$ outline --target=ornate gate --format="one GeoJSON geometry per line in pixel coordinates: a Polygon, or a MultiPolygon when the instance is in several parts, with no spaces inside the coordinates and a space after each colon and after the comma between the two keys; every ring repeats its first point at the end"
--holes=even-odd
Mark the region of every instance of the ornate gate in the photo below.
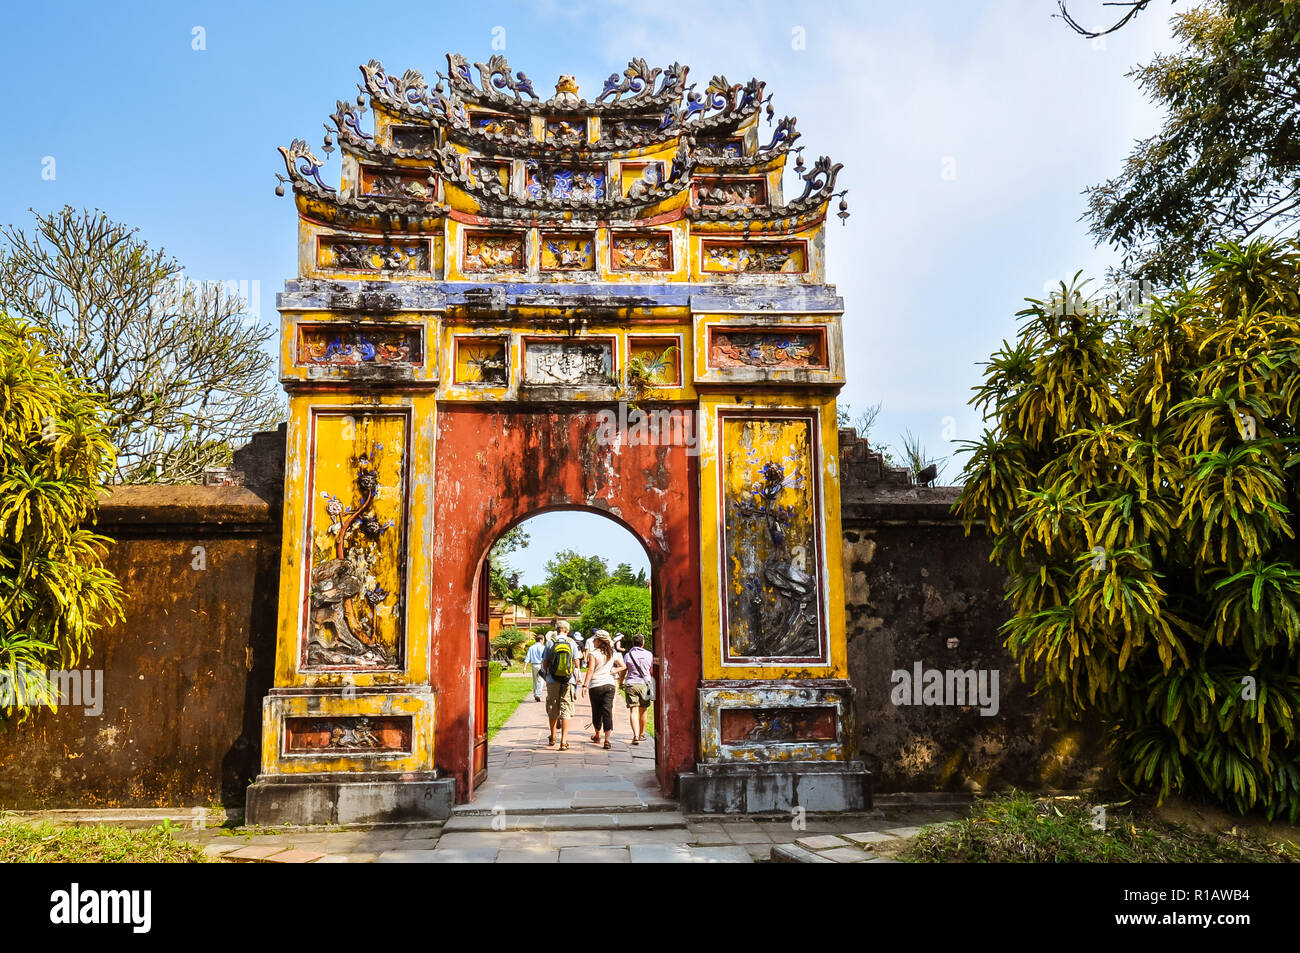
{"type": "Polygon", "coordinates": [[[693,811],[860,808],[869,798],[866,773],[854,758],[844,639],[835,395],[843,383],[839,297],[824,281],[825,224],[840,169],[824,157],[806,168],[793,118],[776,122],[762,82],[688,84],[685,66],[651,69],[638,59],[587,102],[567,75],[545,102],[499,55],[482,65],[449,54],[447,75],[431,88],[417,71],[392,76],[375,60],[362,67],[362,96],[338,103],[323,150],[343,156],[339,189],[322,179],[322,161],[299,139],[281,150],[299,214],[299,276],[281,293],[283,381],[291,399],[276,683],[264,706],[263,772],[248,799],[253,822],[356,822],[445,815],[454,800],[466,800],[483,765],[481,642],[475,609],[487,547],[511,525],[546,508],[589,508],[615,519],[640,538],[652,561],[656,651],[660,672],[659,780],[693,811]],[[791,155],[800,195],[787,201],[782,180],[791,155]]]}

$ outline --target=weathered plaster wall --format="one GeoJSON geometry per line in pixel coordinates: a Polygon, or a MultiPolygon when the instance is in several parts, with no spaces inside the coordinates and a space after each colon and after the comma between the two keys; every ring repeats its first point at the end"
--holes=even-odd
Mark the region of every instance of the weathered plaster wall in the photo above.
{"type": "MultiPolygon", "coordinates": [[[[437,711],[468,713],[473,657],[473,593],[479,567],[491,544],[514,523],[548,509],[581,508],[604,513],[632,532],[646,548],[653,575],[655,643],[665,689],[656,705],[659,778],[666,788],[677,773],[692,769],[696,760],[696,691],[701,677],[699,515],[695,493],[697,460],[681,445],[601,447],[596,440],[597,410],[559,406],[552,410],[524,411],[442,405],[438,415],[433,596],[432,681],[439,694],[437,711]]],[[[458,788],[468,783],[470,730],[463,716],[437,718],[435,748],[438,767],[456,777],[458,788]]]]}
{"type": "MultiPolygon", "coordinates": [[[[280,528],[279,501],[272,491],[197,487],[126,487],[115,490],[102,505],[99,529],[116,540],[107,563],[129,590],[126,621],[105,632],[84,668],[103,669],[105,705],[99,718],[72,707],[0,729],[0,808],[236,804],[258,769],[263,697],[272,683],[280,528]],[[205,569],[194,570],[195,546],[204,546],[205,569]]],[[[1030,697],[1000,639],[1002,574],[988,562],[988,538],[965,534],[948,512],[954,491],[917,489],[890,472],[853,437],[842,443],[844,558],[849,675],[857,690],[854,704],[860,755],[872,771],[877,792],[1073,787],[1098,780],[1096,733],[1079,726],[1051,726],[1030,697]],[[985,717],[975,707],[899,706],[892,703],[890,674],[920,661],[924,668],[999,671],[999,714],[985,717]]],[[[544,413],[521,419],[471,407],[441,411],[438,474],[455,488],[442,500],[434,597],[438,631],[431,633],[433,682],[442,691],[469,691],[471,592],[478,561],[493,539],[518,519],[558,506],[591,507],[615,516],[647,545],[656,574],[656,622],[668,665],[667,730],[660,777],[692,769],[696,756],[696,689],[700,682],[698,513],[690,492],[696,461],[679,448],[640,447],[593,455],[588,414],[567,414],[567,425],[544,413]],[[646,510],[629,502],[649,483],[659,502],[646,510]]],[[[468,764],[467,725],[438,723],[439,766],[463,776],[468,764]]],[[[258,453],[282,461],[283,435],[259,443],[258,453]]],[[[235,460],[246,475],[263,472],[256,460],[235,460]]],[[[276,483],[274,466],[258,482],[276,483]]]]}
{"type": "Polygon", "coordinates": [[[276,504],[238,487],[120,487],[101,504],[99,531],[115,539],[106,563],[127,589],[126,620],[101,633],[94,655],[78,664],[80,669],[103,670],[103,711],[98,717],[87,716],[79,706],[40,712],[21,724],[0,724],[0,808],[242,804],[244,788],[258,771],[262,697],[271,684],[275,639],[279,524],[276,504]]]}
{"type": "Polygon", "coordinates": [[[976,791],[1018,786],[1032,789],[1073,788],[1098,782],[1099,734],[1083,725],[1053,725],[1019,678],[1019,669],[1003,646],[999,627],[1007,616],[1002,597],[1005,575],[989,561],[990,540],[977,526],[968,537],[950,512],[956,488],[915,488],[901,473],[891,471],[850,432],[842,432],[844,556],[849,675],[854,685],[859,754],[872,774],[875,792],[976,791]],[[982,715],[978,706],[894,704],[892,672],[912,672],[919,661],[924,669],[985,673],[998,673],[997,714],[982,715]]]}

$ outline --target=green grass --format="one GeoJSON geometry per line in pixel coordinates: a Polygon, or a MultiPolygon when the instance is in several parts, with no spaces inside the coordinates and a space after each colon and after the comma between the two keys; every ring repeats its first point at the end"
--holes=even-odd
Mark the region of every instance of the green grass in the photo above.
{"type": "Polygon", "coordinates": [[[497,678],[488,680],[488,736],[489,742],[502,725],[515,711],[522,700],[527,697],[531,697],[532,687],[532,677],[497,678]]]}
{"type": "Polygon", "coordinates": [[[900,859],[917,862],[1139,862],[1151,863],[1300,862],[1300,851],[1288,844],[1242,834],[1235,828],[1219,831],[1199,831],[1182,824],[1163,821],[1147,811],[1124,804],[1105,805],[1104,830],[1092,826],[1101,818],[1083,798],[1037,798],[1020,792],[977,802],[969,817],[942,826],[926,828],[900,853],[900,859]]]}
{"type": "Polygon", "coordinates": [[[200,847],[175,840],[171,825],[138,829],[101,825],[72,826],[59,829],[48,823],[29,824],[0,818],[0,863],[203,863],[209,860],[200,847]]]}

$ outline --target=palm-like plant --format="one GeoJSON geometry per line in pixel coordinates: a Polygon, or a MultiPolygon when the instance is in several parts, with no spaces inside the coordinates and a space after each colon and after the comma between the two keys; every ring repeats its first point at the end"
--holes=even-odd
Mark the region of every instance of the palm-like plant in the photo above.
{"type": "Polygon", "coordinates": [[[1030,299],[1019,338],[994,355],[972,402],[983,409],[988,429],[970,449],[958,511],[969,529],[981,520],[993,537],[993,558],[1009,572],[1007,647],[1056,708],[1066,714],[1098,713],[1108,727],[1125,783],[1163,797],[1175,792],[1200,793],[1238,810],[1300,817],[1300,550],[1295,533],[1300,487],[1300,242],[1216,248],[1198,281],[1159,296],[1143,320],[1084,296],[1078,276],[1045,301],[1030,299]]]}
{"type": "Polygon", "coordinates": [[[58,361],[45,348],[40,333],[0,312],[0,714],[26,713],[36,706],[56,704],[47,679],[50,668],[73,665],[91,650],[91,637],[104,625],[121,617],[122,588],[102,564],[103,551],[109,540],[82,525],[96,512],[98,490],[114,466],[114,450],[109,440],[104,407],[75,380],[69,378],[58,361]]]}

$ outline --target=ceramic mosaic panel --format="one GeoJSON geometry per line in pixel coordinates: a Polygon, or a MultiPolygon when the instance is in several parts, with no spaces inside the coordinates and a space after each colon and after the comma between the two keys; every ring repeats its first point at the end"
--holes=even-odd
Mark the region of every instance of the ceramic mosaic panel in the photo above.
{"type": "Polygon", "coordinates": [[[606,174],[603,169],[594,167],[580,167],[564,165],[554,166],[534,162],[527,168],[526,191],[531,199],[540,200],[545,198],[558,199],[572,199],[588,201],[600,200],[606,198],[606,174]]]}

